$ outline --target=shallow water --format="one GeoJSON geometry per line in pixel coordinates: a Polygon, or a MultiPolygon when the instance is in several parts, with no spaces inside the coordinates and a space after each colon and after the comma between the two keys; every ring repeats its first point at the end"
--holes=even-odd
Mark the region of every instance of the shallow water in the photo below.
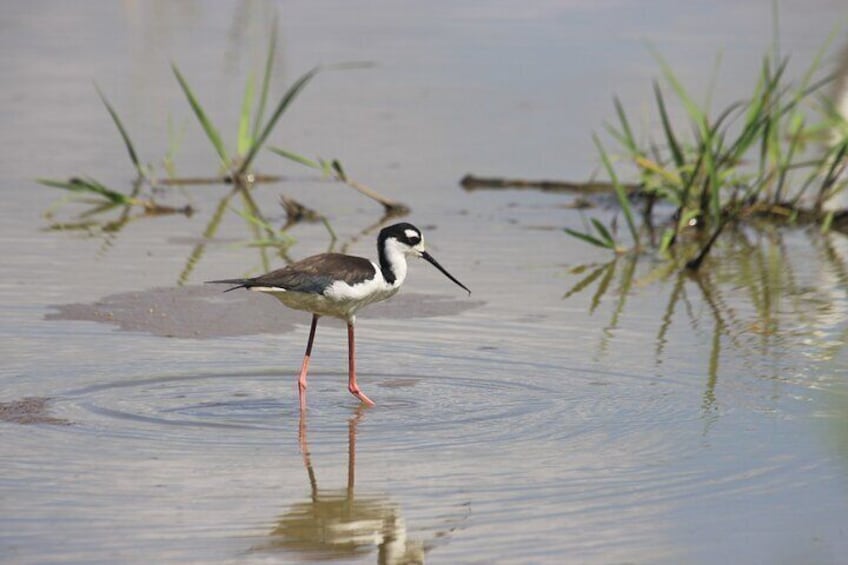
{"type": "MultiPolygon", "coordinates": [[[[116,233],[42,230],[49,222],[69,220],[86,206],[69,203],[42,217],[61,194],[34,184],[32,178],[89,174],[124,190],[132,174],[122,146],[90,83],[94,77],[123,116],[146,160],[162,158],[168,112],[187,129],[176,159],[181,175],[209,174],[215,157],[195,125],[167,66],[175,59],[219,119],[221,132],[233,132],[246,72],[261,65],[272,4],[247,2],[212,8],[203,3],[57,3],[6,6],[2,18],[3,73],[0,184],[4,199],[0,232],[0,355],[0,561],[13,563],[96,562],[581,563],[839,563],[848,550],[848,433],[845,343],[848,277],[845,238],[797,231],[740,233],[717,251],[703,278],[659,272],[651,257],[613,259],[566,236],[560,228],[580,225],[569,196],[528,192],[463,192],[457,182],[466,173],[583,180],[596,164],[590,134],[611,116],[613,93],[636,106],[648,103],[655,66],[641,41],[652,40],[697,92],[716,50],[725,47],[725,72],[716,99],[740,97],[769,39],[769,7],[657,2],[589,7],[533,2],[514,7],[457,2],[404,8],[377,2],[367,19],[346,4],[280,3],[279,90],[317,61],[374,60],[375,69],[322,74],[287,115],[275,145],[342,160],[351,176],[410,205],[435,257],[474,292],[468,298],[428,265],[415,263],[397,299],[362,312],[357,324],[359,383],[378,406],[363,411],[345,390],[346,345],[343,326],[322,320],[315,343],[306,414],[298,412],[295,380],[308,330],[309,316],[285,311],[270,297],[201,287],[200,281],[257,272],[284,259],[245,245],[251,234],[237,214],[228,214],[212,240],[201,237],[225,188],[200,186],[161,195],[171,205],[193,204],[198,214],[135,219],[116,233]],[[704,32],[705,13],[728,23],[704,32]]],[[[255,197],[275,222],[277,197],[283,192],[327,214],[340,239],[335,248],[372,256],[373,235],[361,232],[379,218],[379,207],[339,186],[303,181],[259,187],[255,197]]],[[[783,50],[804,61],[845,8],[825,2],[782,3],[783,50]]],[[[323,225],[296,226],[292,259],[330,247],[323,225]]],[[[306,176],[303,171],[265,154],[260,169],[306,176]]]]}

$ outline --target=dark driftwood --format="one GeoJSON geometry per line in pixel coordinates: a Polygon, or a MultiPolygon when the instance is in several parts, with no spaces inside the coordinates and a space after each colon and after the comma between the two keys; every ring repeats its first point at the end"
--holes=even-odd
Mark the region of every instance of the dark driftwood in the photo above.
{"type": "MultiPolygon", "coordinates": [[[[614,192],[614,186],[608,182],[586,182],[580,183],[555,180],[539,180],[497,177],[483,177],[467,174],[460,181],[461,186],[466,190],[489,189],[532,189],[551,192],[586,193],[603,193],[614,192]]],[[[637,184],[624,184],[625,189],[630,193],[641,191],[641,186],[637,184]]]]}
{"type": "MultiPolygon", "coordinates": [[[[345,184],[382,205],[387,213],[404,215],[410,213],[410,208],[404,204],[388,199],[367,186],[354,180],[337,176],[334,180],[345,184]]],[[[161,179],[157,182],[163,185],[201,185],[224,184],[234,184],[234,178],[229,175],[217,177],[194,177],[161,179]]],[[[247,184],[276,183],[290,181],[292,177],[277,175],[258,175],[248,174],[242,181],[247,184]]],[[[307,180],[331,180],[325,177],[307,180]]]]}
{"type": "MultiPolygon", "coordinates": [[[[808,208],[793,207],[792,203],[782,203],[780,204],[756,204],[743,209],[741,215],[766,219],[770,221],[789,223],[790,222],[800,225],[823,224],[827,217],[828,213],[808,208]]],[[[848,234],[848,208],[832,211],[833,216],[830,226],[830,230],[848,234]]]]}
{"type": "MultiPolygon", "coordinates": [[[[553,180],[539,180],[499,177],[483,177],[467,174],[459,181],[464,190],[495,189],[530,189],[553,192],[592,194],[601,194],[614,192],[614,184],[607,182],[576,182],[553,180]]],[[[799,225],[822,224],[828,215],[824,212],[809,208],[802,208],[790,203],[758,203],[743,208],[739,213],[739,217],[756,217],[778,222],[793,223],[799,225]]],[[[830,229],[842,233],[848,233],[848,209],[834,210],[830,229]]],[[[641,185],[630,183],[622,184],[630,195],[644,196],[641,185]]]]}

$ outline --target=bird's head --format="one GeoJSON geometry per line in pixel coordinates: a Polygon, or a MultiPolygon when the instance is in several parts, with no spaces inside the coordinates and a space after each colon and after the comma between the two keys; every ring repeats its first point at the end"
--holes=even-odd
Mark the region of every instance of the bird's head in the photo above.
{"type": "Polygon", "coordinates": [[[429,262],[453,282],[471,294],[470,290],[447,271],[425,250],[423,235],[418,228],[408,223],[396,223],[381,230],[378,239],[378,248],[386,253],[397,252],[407,256],[419,257],[429,262]]]}

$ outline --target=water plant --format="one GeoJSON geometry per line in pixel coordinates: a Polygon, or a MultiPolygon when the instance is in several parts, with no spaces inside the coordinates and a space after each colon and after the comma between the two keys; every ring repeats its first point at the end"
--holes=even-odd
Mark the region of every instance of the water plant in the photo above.
{"type": "MultiPolygon", "coordinates": [[[[316,66],[297,78],[285,91],[272,107],[270,90],[277,48],[276,21],[272,28],[258,91],[253,73],[246,79],[240,106],[234,151],[229,149],[196,90],[176,63],[171,64],[172,72],[194,116],[218,158],[221,167],[214,175],[195,177],[180,177],[176,175],[175,154],[180,141],[169,115],[168,121],[169,143],[163,162],[164,175],[158,176],[154,166],[143,163],[129,133],[118,112],[101,89],[95,84],[96,91],[120,135],[131,163],[137,174],[129,192],[114,189],[92,177],[75,176],[67,180],[37,178],[42,185],[70,191],[85,202],[93,202],[94,207],[80,214],[79,219],[71,222],[53,222],[48,229],[93,231],[97,229],[114,234],[130,220],[153,214],[176,213],[191,214],[194,210],[192,206],[174,207],[160,204],[156,199],[167,188],[198,184],[223,184],[232,187],[219,201],[203,233],[204,242],[199,243],[190,255],[186,267],[178,280],[185,282],[204,252],[206,240],[215,236],[226,210],[231,210],[244,220],[251,234],[248,244],[259,248],[265,271],[271,266],[265,249],[275,247],[285,259],[286,250],[296,241],[287,231],[299,219],[308,218],[291,212],[305,207],[285,197],[281,200],[289,220],[282,228],[275,228],[257,204],[253,196],[256,185],[285,181],[281,175],[257,173],[253,167],[257,155],[264,149],[284,114],[309,84],[322,72],[355,69],[371,66],[360,62],[316,66]],[[119,208],[119,218],[95,222],[94,217],[119,208]],[[236,196],[244,203],[240,210],[231,205],[236,196]],[[142,214],[133,216],[131,210],[139,208],[142,214]]],[[[274,146],[275,153],[319,172],[322,179],[346,184],[384,207],[383,222],[392,217],[409,213],[407,207],[348,177],[339,160],[313,160],[274,146]]],[[[337,238],[325,215],[314,213],[314,218],[324,223],[333,245],[337,238]]],[[[47,215],[53,217],[52,209],[47,215]]]]}
{"type": "Polygon", "coordinates": [[[708,105],[698,105],[661,54],[651,50],[660,67],[665,86],[654,80],[653,87],[657,120],[661,126],[661,139],[639,143],[621,100],[614,98],[616,124],[606,124],[606,130],[619,146],[615,154],[608,151],[597,135],[593,138],[630,233],[629,244],[619,240],[614,225],[608,227],[593,217],[583,231],[566,228],[567,233],[593,245],[620,252],[654,249],[664,256],[681,259],[687,268],[697,270],[724,229],[731,223],[760,218],[792,223],[816,223],[826,230],[833,228],[834,218],[847,219],[847,214],[826,209],[825,203],[847,185],[844,176],[848,138],[839,138],[822,151],[813,143],[824,132],[837,131],[840,119],[820,93],[833,79],[832,75],[817,78],[828,40],[798,81],[787,79],[788,58],[780,56],[777,42],[765,56],[750,96],[713,113],[708,105]],[[665,89],[669,89],[689,121],[684,127],[671,121],[665,89]],[[626,161],[637,174],[637,191],[621,182],[614,164],[626,161]],[[676,254],[682,234],[700,243],[694,250],[676,254]],[[659,238],[655,227],[658,217],[663,221],[659,238]]]}

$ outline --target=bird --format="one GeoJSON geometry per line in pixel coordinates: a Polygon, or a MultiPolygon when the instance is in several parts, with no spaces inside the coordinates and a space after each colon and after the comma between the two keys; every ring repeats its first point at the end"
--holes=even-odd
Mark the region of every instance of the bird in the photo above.
{"type": "Polygon", "coordinates": [[[407,257],[416,257],[426,260],[454,283],[470,294],[470,290],[443,267],[426,251],[422,232],[411,223],[401,222],[382,228],[377,239],[378,260],[338,253],[323,253],[311,256],[284,267],[253,278],[213,280],[206,283],[235,285],[223,292],[243,289],[270,294],[287,307],[312,313],[312,319],[305,353],[298,378],[298,392],[301,410],[305,408],[308,370],[318,321],[323,315],[346,321],[348,338],[348,391],[368,407],[376,405],[358,386],[356,375],[354,326],[357,312],[370,304],[388,299],[397,293],[407,276],[407,257]]]}

